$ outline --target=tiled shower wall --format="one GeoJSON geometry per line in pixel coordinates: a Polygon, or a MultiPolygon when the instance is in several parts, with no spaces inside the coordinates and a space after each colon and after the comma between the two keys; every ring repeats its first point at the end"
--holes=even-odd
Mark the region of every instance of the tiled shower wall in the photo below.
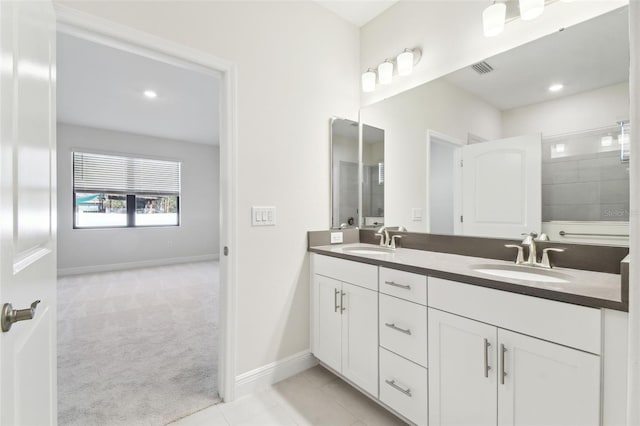
{"type": "Polygon", "coordinates": [[[629,162],[620,162],[620,150],[553,158],[549,155],[551,144],[543,141],[542,172],[542,220],[546,222],[554,220],[569,221],[629,221],[629,162]]]}

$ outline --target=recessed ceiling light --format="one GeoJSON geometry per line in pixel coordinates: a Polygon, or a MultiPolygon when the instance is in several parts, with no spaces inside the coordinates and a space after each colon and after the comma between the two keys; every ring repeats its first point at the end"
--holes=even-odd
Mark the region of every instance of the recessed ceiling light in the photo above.
{"type": "Polygon", "coordinates": [[[155,91],[151,90],[145,90],[144,92],[144,96],[148,98],[152,99],[157,97],[157,93],[155,91]]]}
{"type": "Polygon", "coordinates": [[[554,84],[550,86],[548,90],[552,92],[556,92],[564,88],[563,84],[554,84]]]}

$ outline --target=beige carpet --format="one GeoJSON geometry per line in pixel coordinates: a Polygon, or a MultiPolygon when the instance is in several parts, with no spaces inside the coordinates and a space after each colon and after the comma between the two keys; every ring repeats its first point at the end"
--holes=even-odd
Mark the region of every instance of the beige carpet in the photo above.
{"type": "Polygon", "coordinates": [[[58,286],[58,420],[60,425],[162,425],[216,403],[218,312],[218,262],[201,262],[178,265],[59,278],[58,286]]]}

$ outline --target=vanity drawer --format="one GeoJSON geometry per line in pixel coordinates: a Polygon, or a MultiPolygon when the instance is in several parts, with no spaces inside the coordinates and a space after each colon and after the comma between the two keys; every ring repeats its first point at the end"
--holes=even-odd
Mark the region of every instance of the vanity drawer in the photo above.
{"type": "Polygon", "coordinates": [[[406,418],[418,425],[426,425],[428,417],[428,384],[427,369],[380,347],[380,400],[406,418]]]}
{"type": "Polygon", "coordinates": [[[356,285],[376,291],[378,290],[378,266],[346,260],[333,257],[314,254],[313,263],[314,273],[338,280],[356,285]]]}
{"type": "Polygon", "coordinates": [[[383,267],[380,267],[380,292],[407,300],[424,305],[427,305],[427,276],[383,267]]]}
{"type": "Polygon", "coordinates": [[[427,366],[427,308],[423,306],[380,293],[379,300],[379,321],[380,345],[423,366],[427,366]]]}

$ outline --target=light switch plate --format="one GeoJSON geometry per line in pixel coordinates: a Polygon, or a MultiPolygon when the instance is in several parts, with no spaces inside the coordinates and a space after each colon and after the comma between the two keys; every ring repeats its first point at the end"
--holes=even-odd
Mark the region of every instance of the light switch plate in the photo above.
{"type": "Polygon", "coordinates": [[[251,212],[252,222],[252,226],[272,226],[276,225],[276,208],[272,206],[253,206],[251,212]]]}
{"type": "Polygon", "coordinates": [[[341,232],[331,232],[331,244],[336,244],[343,243],[343,233],[341,232]]]}
{"type": "Polygon", "coordinates": [[[422,221],[422,208],[412,208],[412,213],[411,215],[412,221],[422,221]]]}

